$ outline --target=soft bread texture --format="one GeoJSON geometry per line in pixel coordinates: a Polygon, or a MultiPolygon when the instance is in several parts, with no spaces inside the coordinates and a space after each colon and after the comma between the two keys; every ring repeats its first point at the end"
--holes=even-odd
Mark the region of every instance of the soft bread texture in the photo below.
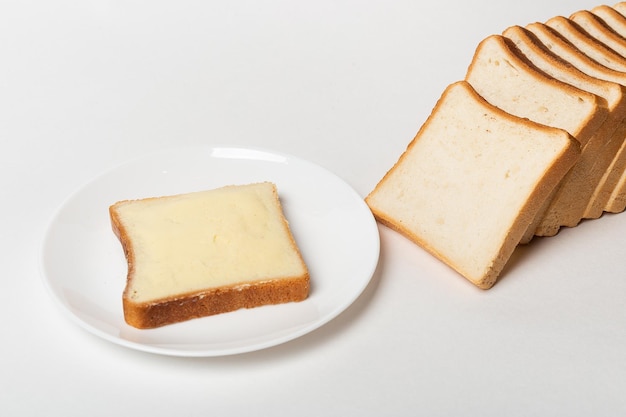
{"type": "Polygon", "coordinates": [[[617,2],[613,7],[618,13],[625,17],[626,17],[626,2],[617,2]]]}
{"type": "MultiPolygon", "coordinates": [[[[616,168],[607,173],[607,185],[604,192],[609,194],[605,204],[604,211],[615,213],[623,212],[626,208],[626,169],[622,168],[626,163],[626,144],[616,157],[616,168]]],[[[605,5],[597,6],[591,10],[592,14],[605,26],[609,29],[612,34],[622,40],[617,42],[621,43],[626,41],[626,17],[618,11],[626,8],[626,3],[622,3],[615,4],[614,8],[605,5]]],[[[621,48],[611,44],[613,49],[621,55],[625,56],[621,48]]]]}
{"type": "Polygon", "coordinates": [[[626,63],[623,58],[613,50],[597,40],[590,36],[576,24],[571,20],[561,16],[556,16],[546,21],[545,24],[553,29],[569,42],[591,58],[597,62],[609,68],[622,72],[626,71],[626,63]]]}
{"type": "Polygon", "coordinates": [[[626,2],[617,2],[613,7],[617,12],[626,17],[626,2]]]}
{"type": "Polygon", "coordinates": [[[564,129],[578,140],[581,144],[585,144],[595,133],[608,115],[605,102],[595,95],[549,77],[524,62],[513,50],[505,38],[499,35],[491,35],[479,43],[466,74],[465,80],[489,103],[516,116],[529,119],[535,122],[564,129]],[[562,111],[565,107],[569,111],[562,111]]]}
{"type": "MultiPolygon", "coordinates": [[[[607,182],[607,173],[614,172],[619,161],[615,156],[624,142],[626,131],[626,89],[620,84],[592,76],[580,70],[542,45],[532,33],[520,26],[514,26],[504,30],[503,35],[515,44],[515,49],[520,55],[549,76],[601,97],[607,104],[609,113],[605,121],[583,148],[581,157],[568,175],[569,182],[563,184],[563,194],[570,198],[559,202],[566,206],[571,216],[569,227],[583,218],[600,217],[610,192],[601,194],[607,187],[612,188],[607,182]],[[590,207],[596,209],[591,212],[590,207]]],[[[530,229],[524,241],[528,241],[536,231],[530,229]]],[[[622,171],[624,162],[621,162],[622,171]]]]}
{"type": "MultiPolygon", "coordinates": [[[[575,67],[589,75],[626,86],[626,73],[612,69],[598,63],[568,41],[552,28],[542,23],[533,23],[525,26],[545,47],[575,67]]],[[[619,183],[625,171],[626,159],[626,145],[622,144],[605,173],[594,194],[594,198],[585,210],[584,218],[597,218],[602,210],[616,213],[624,210],[610,203],[615,199],[614,194],[619,192],[620,188],[619,183]]],[[[624,130],[624,125],[617,129],[624,130]]]]}
{"type": "MultiPolygon", "coordinates": [[[[598,16],[588,10],[581,10],[571,15],[568,21],[562,18],[556,19],[558,23],[552,25],[556,30],[591,57],[598,57],[592,53],[600,50],[601,56],[611,60],[606,66],[623,72],[626,65],[626,39],[613,29],[598,16]]],[[[613,162],[606,171],[596,193],[596,199],[590,203],[585,213],[585,218],[598,218],[603,211],[616,212],[623,211],[623,206],[616,206],[612,197],[614,190],[618,194],[625,194],[618,186],[621,176],[626,175],[626,142],[624,142],[620,150],[616,152],[613,162]]],[[[605,6],[593,10],[612,10],[606,13],[613,22],[619,21],[620,15],[614,10],[605,6]]],[[[621,23],[625,22],[622,16],[621,23]]]]}
{"type": "Polygon", "coordinates": [[[601,48],[606,48],[620,55],[620,59],[626,56],[626,40],[621,36],[610,28],[603,20],[590,11],[585,10],[581,10],[572,14],[569,19],[575,27],[593,40],[591,41],[599,44],[601,48]]]}
{"type": "MultiPolygon", "coordinates": [[[[502,36],[492,35],[483,40],[478,46],[467,72],[466,79],[481,96],[490,103],[516,116],[529,119],[535,122],[565,130],[579,141],[583,150],[589,143],[605,138],[607,129],[611,135],[615,129],[614,123],[605,123],[609,113],[606,100],[596,95],[551,77],[532,66],[517,53],[513,44],[502,36]]],[[[538,214],[539,218],[531,224],[525,236],[533,235],[551,236],[556,234],[562,226],[574,226],[579,223],[587,201],[581,202],[579,197],[581,188],[594,190],[597,181],[590,185],[587,176],[575,168],[565,178],[548,203],[538,214]]],[[[583,151],[585,159],[594,160],[596,155],[583,151]]]]}
{"type": "Polygon", "coordinates": [[[365,199],[378,221],[401,233],[437,257],[478,287],[484,289],[491,289],[524,233],[546,200],[580,155],[580,144],[565,130],[550,127],[514,116],[488,103],[466,81],[459,81],[449,86],[444,92],[427,120],[396,163],[365,199]]]}
{"type": "MultiPolygon", "coordinates": [[[[626,18],[624,15],[626,12],[626,2],[621,2],[612,7],[604,5],[599,6],[592,9],[593,14],[597,16],[611,31],[623,38],[626,38],[626,18]]],[[[626,210],[626,170],[618,171],[622,175],[617,178],[616,183],[612,190],[604,211],[616,213],[626,210]]],[[[618,172],[612,172],[610,175],[613,177],[617,177],[618,172]]],[[[622,159],[626,160],[626,156],[623,156],[622,159]]],[[[622,152],[626,154],[626,149],[622,152]]]]}
{"type": "MultiPolygon", "coordinates": [[[[626,18],[619,12],[615,8],[605,5],[601,5],[595,7],[591,9],[591,13],[599,19],[600,19],[602,23],[608,27],[609,29],[622,36],[626,33],[626,18]]],[[[619,8],[619,5],[614,6],[619,8]]]]}
{"type": "Polygon", "coordinates": [[[273,183],[265,182],[252,184],[228,186],[212,190],[163,197],[121,201],[110,206],[109,211],[113,229],[122,244],[128,263],[127,284],[122,296],[125,320],[136,328],[151,328],[239,309],[305,300],[309,292],[309,274],[283,213],[276,187],[273,183]]]}

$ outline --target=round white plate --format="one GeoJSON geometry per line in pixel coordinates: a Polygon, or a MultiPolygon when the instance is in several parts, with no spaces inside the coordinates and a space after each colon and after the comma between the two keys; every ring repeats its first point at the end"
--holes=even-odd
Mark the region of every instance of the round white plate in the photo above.
{"type": "Polygon", "coordinates": [[[182,356],[219,356],[259,350],[288,341],[312,331],[333,319],[355,301],[370,281],[378,262],[380,241],[375,220],[361,197],[347,184],[329,171],[302,159],[279,153],[257,149],[205,146],[161,151],[129,162],[106,173],[84,187],[66,201],[53,219],[43,241],[41,265],[44,279],[53,296],[77,323],[100,337],[127,347],[159,354],[182,356]],[[112,232],[107,207],[119,200],[167,195],[215,188],[230,184],[242,184],[259,181],[273,181],[277,186],[284,211],[311,275],[311,291],[308,299],[299,303],[292,303],[240,310],[149,330],[139,330],[127,325],[124,320],[121,301],[126,279],[127,266],[120,243],[112,232]]]}

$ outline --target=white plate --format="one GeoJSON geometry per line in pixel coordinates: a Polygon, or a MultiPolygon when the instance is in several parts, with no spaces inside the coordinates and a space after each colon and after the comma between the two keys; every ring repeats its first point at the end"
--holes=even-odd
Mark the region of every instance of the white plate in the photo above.
{"type": "Polygon", "coordinates": [[[217,356],[253,351],[283,343],[312,331],[333,319],[354,302],[368,284],[377,265],[379,253],[379,236],[375,220],[361,197],[343,181],[323,168],[296,157],[265,150],[209,146],[182,148],[157,152],[117,167],[94,180],[67,200],[53,219],[44,239],[41,263],[44,279],[53,296],[82,327],[107,340],[135,349],[161,354],[181,356],[217,356]],[[121,298],[126,278],[126,262],[119,242],[111,230],[108,214],[108,206],[119,200],[173,194],[266,180],[276,183],[284,210],[311,274],[311,293],[306,301],[232,312],[149,330],[139,330],[127,325],[123,318],[121,298]]]}

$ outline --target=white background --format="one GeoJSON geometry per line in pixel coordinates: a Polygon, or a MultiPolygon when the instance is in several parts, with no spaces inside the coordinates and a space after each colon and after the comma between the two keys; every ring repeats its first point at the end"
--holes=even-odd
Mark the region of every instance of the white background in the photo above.
{"type": "Polygon", "coordinates": [[[561,416],[617,415],[626,413],[626,214],[605,216],[517,250],[501,281],[490,291],[480,291],[407,240],[381,226],[380,264],[362,296],[338,318],[308,335],[276,347],[246,354],[214,358],[175,358],[139,352],[99,339],[68,320],[46,291],[39,273],[40,244],[51,217],[70,194],[110,167],[151,151],[179,145],[220,144],[263,147],[305,158],[335,172],[364,197],[392,165],[428,115],[446,85],[463,78],[477,43],[491,33],[598,5],[589,1],[310,1],[55,1],[1,1],[0,6],[0,217],[3,222],[0,244],[3,270],[0,281],[0,414],[4,416],[218,415],[309,416],[417,416],[561,416]]]}

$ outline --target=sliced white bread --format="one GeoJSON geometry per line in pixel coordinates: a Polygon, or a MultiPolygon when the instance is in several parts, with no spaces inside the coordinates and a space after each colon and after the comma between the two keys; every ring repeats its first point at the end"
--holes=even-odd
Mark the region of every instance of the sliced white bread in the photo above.
{"type": "MultiPolygon", "coordinates": [[[[626,33],[626,19],[615,10],[607,6],[600,6],[592,10],[607,18],[612,24],[606,22],[599,16],[589,11],[581,10],[571,15],[569,19],[587,34],[618,54],[622,63],[626,63],[626,38],[618,32],[626,33]],[[613,24],[616,30],[612,28],[613,24]]],[[[602,188],[598,193],[600,197],[588,207],[585,217],[590,218],[598,217],[600,211],[621,212],[626,208],[626,143],[623,150],[617,153],[615,160],[605,175],[606,180],[602,188]]]]}
{"type": "Polygon", "coordinates": [[[121,201],[109,208],[113,229],[121,242],[128,261],[127,284],[122,297],[125,320],[136,328],[152,328],[200,317],[264,305],[300,301],[309,295],[309,274],[283,214],[275,184],[263,183],[230,186],[212,190],[163,197],[121,201]]]}
{"type": "MultiPolygon", "coordinates": [[[[566,194],[576,196],[581,202],[577,205],[580,217],[590,218],[600,216],[616,182],[616,177],[609,186],[606,176],[615,171],[612,167],[619,162],[616,156],[626,137],[626,88],[620,84],[592,76],[580,70],[548,49],[528,30],[519,26],[514,26],[504,30],[503,35],[514,43],[517,51],[538,68],[552,77],[602,97],[607,103],[609,114],[602,126],[583,148],[580,160],[568,175],[580,179],[564,186],[573,187],[566,194]],[[596,207],[591,216],[590,207],[596,207]]],[[[625,162],[621,161],[621,171],[625,162]]],[[[529,240],[530,236],[526,236],[525,241],[529,240]]]]}
{"type": "MultiPolygon", "coordinates": [[[[624,13],[626,8],[626,3],[617,3],[614,8],[604,5],[594,7],[591,11],[602,23],[614,33],[624,39],[626,39],[626,17],[616,9],[620,9],[624,13]]],[[[626,170],[616,170],[609,175],[612,177],[617,177],[615,184],[603,210],[609,212],[617,213],[626,210],[626,170]]],[[[626,160],[626,155],[621,159],[626,160]]],[[[621,152],[626,153],[626,149],[621,152]]]]}
{"type": "Polygon", "coordinates": [[[479,288],[487,289],[493,286],[518,243],[546,199],[579,157],[580,147],[577,141],[564,130],[551,127],[512,115],[488,103],[464,80],[451,85],[445,90],[428,118],[397,162],[386,174],[366,198],[367,203],[379,221],[404,235],[440,259],[479,288]]]}
{"type": "MultiPolygon", "coordinates": [[[[512,43],[501,35],[493,35],[486,38],[478,45],[465,78],[486,101],[518,117],[527,118],[535,122],[562,129],[578,140],[583,149],[603,125],[608,115],[607,103],[600,97],[549,76],[532,66],[513,51],[512,43]]],[[[528,228],[536,228],[525,233],[526,237],[532,233],[543,236],[556,235],[562,226],[574,226],[578,224],[587,202],[580,199],[579,187],[589,188],[587,177],[568,173],[543,212],[539,214],[542,220],[531,223],[528,228]]]]}
{"type": "Polygon", "coordinates": [[[615,8],[605,5],[601,5],[595,7],[591,9],[591,12],[598,18],[608,27],[613,31],[618,34],[624,37],[626,33],[626,17],[619,12],[615,8]]]}
{"type": "Polygon", "coordinates": [[[623,59],[626,55],[626,39],[613,30],[600,18],[592,12],[585,10],[581,10],[572,14],[568,19],[580,28],[586,34],[618,54],[623,59]]]}
{"type": "MultiPolygon", "coordinates": [[[[588,56],[553,29],[542,23],[533,23],[525,26],[539,41],[543,46],[581,71],[589,75],[626,86],[626,73],[609,68],[599,63],[588,56]]],[[[613,194],[625,192],[619,184],[626,168],[626,142],[623,142],[608,167],[585,211],[583,216],[587,218],[596,218],[601,214],[602,210],[610,212],[618,212],[623,210],[610,203],[614,199],[613,194]]],[[[617,129],[626,136],[626,126],[622,125],[617,129]]]]}
{"type": "Polygon", "coordinates": [[[618,2],[620,3],[616,3],[613,7],[616,11],[620,13],[621,15],[626,17],[626,2],[618,2]]]}
{"type": "Polygon", "coordinates": [[[622,72],[626,72],[626,60],[613,50],[596,39],[590,36],[577,25],[569,19],[562,16],[555,16],[544,23],[553,29],[569,42],[591,58],[597,62],[609,68],[622,72]]]}

